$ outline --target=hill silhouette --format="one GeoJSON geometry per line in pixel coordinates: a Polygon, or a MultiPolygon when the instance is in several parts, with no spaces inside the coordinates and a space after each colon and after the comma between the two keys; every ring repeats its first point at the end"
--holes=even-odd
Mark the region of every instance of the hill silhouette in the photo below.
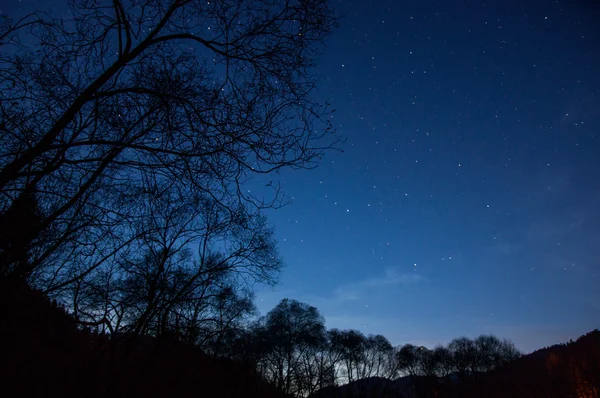
{"type": "Polygon", "coordinates": [[[507,396],[505,394],[514,394],[514,396],[549,397],[574,397],[595,398],[600,396],[600,331],[596,329],[568,343],[555,345],[541,349],[520,358],[495,372],[485,375],[484,382],[497,386],[496,391],[488,393],[493,397],[507,396]]]}
{"type": "Polygon", "coordinates": [[[47,299],[43,294],[24,285],[5,285],[0,292],[0,371],[3,376],[2,390],[7,393],[13,391],[25,396],[147,397],[160,396],[200,396],[204,395],[226,397],[282,397],[286,396],[261,378],[254,368],[230,360],[214,358],[202,352],[199,348],[170,339],[158,340],[152,337],[133,338],[126,335],[116,339],[87,330],[78,329],[72,317],[61,307],[47,299]]]}
{"type": "Polygon", "coordinates": [[[340,386],[331,386],[323,388],[311,396],[313,398],[323,398],[362,397],[376,397],[380,398],[403,397],[413,397],[417,395],[414,385],[414,376],[407,376],[392,380],[380,377],[373,377],[354,381],[350,383],[340,386]]]}

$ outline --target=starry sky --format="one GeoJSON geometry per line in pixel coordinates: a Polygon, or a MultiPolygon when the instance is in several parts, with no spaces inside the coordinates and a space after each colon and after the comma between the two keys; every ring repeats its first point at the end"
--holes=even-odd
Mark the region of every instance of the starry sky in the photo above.
{"type": "Polygon", "coordinates": [[[444,344],[456,337],[490,333],[510,339],[525,353],[578,336],[600,326],[600,125],[600,1],[437,1],[346,0],[333,3],[343,17],[316,69],[321,81],[317,97],[331,102],[336,109],[334,124],[346,139],[342,153],[329,153],[317,170],[281,174],[286,194],[294,201],[290,206],[269,213],[287,266],[277,287],[258,291],[257,305],[264,314],[285,296],[316,306],[327,319],[327,326],[384,334],[394,344],[444,344]]]}
{"type": "MultiPolygon", "coordinates": [[[[291,205],[266,213],[276,232],[282,257],[287,264],[276,287],[258,290],[255,303],[263,315],[286,296],[317,307],[326,318],[327,326],[385,335],[394,344],[442,345],[457,337],[490,333],[510,339],[524,352],[567,341],[600,326],[600,164],[600,0],[527,1],[331,0],[341,19],[315,71],[321,79],[315,98],[336,108],[333,124],[346,140],[339,151],[329,152],[316,170],[282,172],[279,176],[291,205]]],[[[7,11],[54,7],[49,0],[25,0],[9,4],[7,11]]]]}

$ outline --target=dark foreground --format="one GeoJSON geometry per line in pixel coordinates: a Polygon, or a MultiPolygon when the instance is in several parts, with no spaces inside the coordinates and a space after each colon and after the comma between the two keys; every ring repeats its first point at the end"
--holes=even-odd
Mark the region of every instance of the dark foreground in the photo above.
{"type": "Polygon", "coordinates": [[[197,348],[173,341],[148,338],[133,339],[129,337],[113,341],[102,335],[77,329],[74,321],[65,311],[49,301],[41,294],[26,287],[4,286],[1,290],[0,317],[0,368],[2,384],[0,396],[13,396],[16,392],[19,396],[100,397],[185,397],[189,396],[224,397],[285,397],[282,393],[263,380],[254,370],[232,361],[212,358],[197,348]]]}
{"type": "MultiPolygon", "coordinates": [[[[2,375],[2,395],[15,392],[22,396],[149,397],[167,396],[180,397],[283,397],[287,396],[267,382],[251,367],[232,361],[210,357],[199,349],[174,340],[124,336],[120,339],[109,340],[107,336],[79,329],[69,314],[41,294],[25,286],[3,285],[0,291],[0,371],[2,375]]],[[[393,380],[378,378],[360,380],[348,385],[324,388],[311,396],[320,398],[339,397],[401,397],[406,398],[453,397],[499,397],[600,398],[600,331],[596,330],[572,342],[548,347],[522,357],[496,370],[484,373],[454,373],[444,377],[409,376],[393,380]]]]}

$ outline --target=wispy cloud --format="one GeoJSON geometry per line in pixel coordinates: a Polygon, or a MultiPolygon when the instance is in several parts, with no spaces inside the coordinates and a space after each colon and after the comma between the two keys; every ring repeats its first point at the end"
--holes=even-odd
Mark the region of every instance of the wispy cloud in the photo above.
{"type": "Polygon", "coordinates": [[[344,309],[344,305],[355,301],[367,299],[371,302],[376,292],[384,292],[388,289],[396,288],[400,286],[407,286],[416,285],[424,281],[423,277],[415,272],[409,272],[399,267],[390,267],[381,272],[367,278],[338,284],[320,294],[308,293],[302,289],[279,286],[273,289],[262,289],[256,293],[256,303],[259,310],[263,314],[267,312],[283,298],[291,298],[305,302],[318,308],[325,314],[337,314],[344,309]]]}
{"type": "Polygon", "coordinates": [[[421,275],[414,273],[408,273],[402,270],[398,267],[391,267],[386,269],[382,275],[377,275],[363,280],[342,284],[335,288],[334,293],[334,299],[339,302],[350,301],[360,299],[375,290],[401,285],[412,285],[420,282],[424,279],[421,275]]]}
{"type": "Polygon", "coordinates": [[[419,282],[423,279],[421,275],[413,273],[402,272],[398,267],[386,269],[385,274],[382,276],[368,279],[364,282],[366,286],[373,287],[378,287],[391,285],[406,284],[413,284],[419,282]]]}
{"type": "Polygon", "coordinates": [[[547,173],[532,180],[531,186],[522,195],[527,197],[527,201],[521,202],[519,215],[510,226],[497,233],[483,251],[483,262],[512,261],[523,264],[527,268],[547,268],[562,269],[570,267],[575,263],[580,270],[585,267],[589,267],[589,259],[594,257],[595,250],[600,243],[600,233],[597,226],[600,221],[600,198],[588,197],[574,201],[571,189],[581,189],[570,177],[571,173],[567,169],[553,174],[547,173]]]}

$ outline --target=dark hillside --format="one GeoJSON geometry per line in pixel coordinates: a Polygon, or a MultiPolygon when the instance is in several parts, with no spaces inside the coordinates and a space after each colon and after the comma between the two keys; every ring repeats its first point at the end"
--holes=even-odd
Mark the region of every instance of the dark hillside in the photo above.
{"type": "Polygon", "coordinates": [[[26,287],[5,286],[1,291],[0,314],[0,370],[3,376],[2,390],[9,393],[13,391],[25,396],[148,397],[157,396],[200,396],[204,395],[226,397],[284,397],[281,393],[267,383],[252,369],[235,362],[210,357],[197,348],[174,341],[161,341],[148,337],[135,341],[124,338],[118,341],[110,341],[106,336],[87,331],[78,330],[73,320],[63,309],[47,300],[42,294],[26,287]]]}
{"type": "Polygon", "coordinates": [[[556,345],[538,350],[515,361],[504,368],[483,376],[486,383],[497,387],[496,391],[488,396],[500,397],[504,394],[514,394],[518,396],[545,397],[568,397],[595,398],[600,397],[600,331],[594,330],[573,342],[556,345]]]}

